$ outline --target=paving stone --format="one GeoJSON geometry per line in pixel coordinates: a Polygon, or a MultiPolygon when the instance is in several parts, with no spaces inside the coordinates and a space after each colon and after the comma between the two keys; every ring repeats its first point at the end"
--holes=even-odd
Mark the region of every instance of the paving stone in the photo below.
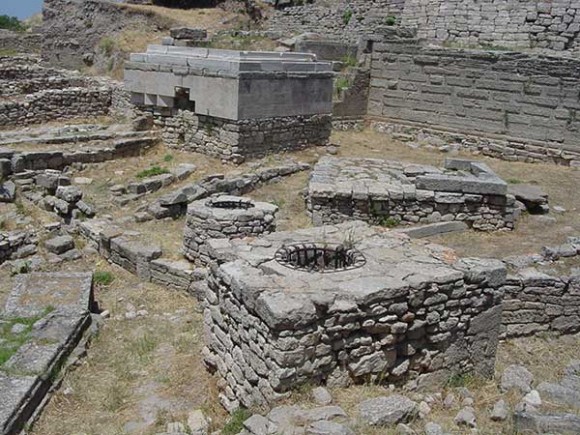
{"type": "Polygon", "coordinates": [[[62,236],[58,236],[48,240],[45,242],[45,246],[48,251],[52,253],[58,254],[62,254],[74,248],[74,240],[71,236],[66,235],[62,236]]]}
{"type": "Polygon", "coordinates": [[[373,426],[393,426],[401,422],[406,423],[416,415],[418,411],[417,403],[404,396],[398,395],[393,395],[386,397],[380,397],[362,402],[358,407],[360,419],[366,424],[373,426]]]}

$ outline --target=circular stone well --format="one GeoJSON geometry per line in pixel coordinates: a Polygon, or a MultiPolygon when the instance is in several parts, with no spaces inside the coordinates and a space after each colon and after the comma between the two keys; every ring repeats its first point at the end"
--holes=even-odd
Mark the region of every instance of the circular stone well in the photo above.
{"type": "Polygon", "coordinates": [[[184,236],[184,256],[193,261],[199,261],[206,264],[211,260],[207,250],[206,241],[210,239],[232,239],[269,233],[275,230],[275,218],[278,208],[274,204],[253,201],[249,198],[226,195],[222,195],[207,199],[196,201],[188,206],[184,236]]]}

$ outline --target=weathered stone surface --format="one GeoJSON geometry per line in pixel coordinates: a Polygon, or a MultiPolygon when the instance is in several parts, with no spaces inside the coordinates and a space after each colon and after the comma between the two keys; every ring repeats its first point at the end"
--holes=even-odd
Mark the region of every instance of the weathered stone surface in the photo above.
{"type": "Polygon", "coordinates": [[[534,377],[525,367],[518,365],[510,365],[503,372],[501,379],[500,387],[502,391],[507,391],[514,389],[522,393],[527,393],[531,391],[531,387],[534,377]]]}
{"type": "Polygon", "coordinates": [[[538,385],[537,390],[544,399],[551,403],[568,406],[580,409],[580,392],[576,389],[571,388],[557,384],[543,382],[538,385]]]}
{"type": "Polygon", "coordinates": [[[499,401],[495,403],[493,409],[491,413],[491,419],[495,421],[503,421],[507,419],[508,415],[508,407],[505,401],[506,400],[500,399],[499,401]]]}
{"type": "Polygon", "coordinates": [[[317,387],[312,390],[312,395],[315,402],[319,405],[323,406],[330,405],[332,402],[332,397],[330,393],[326,388],[322,387],[317,387]]]}
{"type": "Polygon", "coordinates": [[[62,254],[74,248],[74,241],[72,237],[67,235],[63,235],[65,236],[60,236],[50,239],[45,242],[45,246],[48,251],[57,254],[62,254]]]}
{"type": "Polygon", "coordinates": [[[548,202],[548,195],[539,187],[535,185],[523,184],[514,184],[509,186],[509,192],[518,200],[525,204],[527,210],[531,213],[546,213],[549,211],[548,202]]]}
{"type": "Polygon", "coordinates": [[[462,408],[454,418],[454,422],[459,426],[467,426],[473,428],[477,427],[476,420],[475,411],[471,406],[467,406],[462,408]]]}
{"type": "Polygon", "coordinates": [[[56,197],[65,201],[68,203],[76,203],[82,199],[83,193],[81,189],[75,186],[59,186],[56,190],[56,197]]]}
{"type": "Polygon", "coordinates": [[[396,395],[371,399],[361,403],[358,407],[360,419],[366,424],[373,426],[392,426],[402,422],[407,422],[415,416],[418,410],[417,403],[404,396],[396,395]]]}

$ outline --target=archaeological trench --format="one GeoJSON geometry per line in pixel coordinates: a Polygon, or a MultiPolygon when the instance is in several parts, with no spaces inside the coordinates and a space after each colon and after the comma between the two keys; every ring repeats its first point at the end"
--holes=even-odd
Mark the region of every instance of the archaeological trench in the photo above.
{"type": "MultiPolygon", "coordinates": [[[[580,0],[413,1],[409,0],[266,2],[262,18],[251,31],[220,30],[222,34],[269,39],[275,51],[214,48],[215,29],[170,25],[130,4],[156,4],[148,1],[44,0],[43,25],[29,33],[0,32],[0,352],[0,428],[2,435],[48,433],[38,429],[67,382],[107,338],[109,322],[147,322],[147,310],[137,306],[127,310],[102,303],[103,263],[188,299],[200,317],[188,327],[199,331],[203,341],[198,371],[217,386],[212,400],[224,415],[246,415],[235,431],[221,427],[200,409],[160,429],[152,423],[124,424],[122,433],[146,434],[341,435],[359,434],[580,433],[580,352],[577,341],[559,383],[534,381],[523,360],[496,373],[499,350],[524,339],[578,340],[580,320],[580,227],[553,232],[550,246],[542,246],[524,229],[531,218],[544,219],[546,233],[562,213],[578,213],[551,203],[541,187],[501,176],[491,168],[525,165],[573,174],[580,166],[580,0]],[[103,64],[105,37],[119,35],[128,26],[153,26],[166,35],[123,58],[124,81],[85,71],[103,64]],[[478,408],[468,388],[459,389],[459,399],[440,393],[453,380],[471,378],[493,383],[507,396],[478,408]],[[465,236],[484,244],[527,243],[516,255],[460,255],[444,241],[465,236]],[[357,137],[374,137],[397,144],[410,158],[393,158],[389,151],[349,152],[357,137]],[[363,386],[380,389],[377,397],[364,397],[346,411],[332,396],[363,386]],[[300,200],[301,209],[290,216],[285,200],[263,200],[262,189],[275,189],[300,200]],[[447,409],[450,419],[437,421],[430,409],[447,409]],[[135,163],[141,162],[143,173],[123,178],[135,163]],[[292,400],[306,393],[314,401],[308,407],[292,400]],[[431,156],[420,162],[412,153],[431,156]],[[306,180],[299,188],[290,180],[306,180]]],[[[255,12],[256,2],[240,2],[255,12]]]]}

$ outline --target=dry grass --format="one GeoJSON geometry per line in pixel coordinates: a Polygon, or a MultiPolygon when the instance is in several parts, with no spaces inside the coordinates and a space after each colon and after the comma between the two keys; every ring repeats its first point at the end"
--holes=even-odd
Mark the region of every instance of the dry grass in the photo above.
{"type": "Polygon", "coordinates": [[[112,273],[116,278],[110,286],[96,288],[96,297],[101,308],[110,310],[112,315],[91,345],[88,355],[77,369],[68,374],[60,390],[52,399],[31,433],[47,435],[70,433],[73,427],[76,433],[91,434],[123,434],[127,424],[153,420],[151,425],[135,430],[139,434],[150,434],[163,431],[169,421],[186,421],[187,411],[203,407],[219,423],[226,415],[217,405],[217,391],[212,379],[204,369],[201,359],[202,338],[201,333],[202,320],[195,300],[188,295],[150,284],[142,283],[124,270],[95,258],[75,264],[78,269],[94,268],[112,273]],[[128,305],[149,311],[147,316],[128,321],[123,317],[128,305]]]}

